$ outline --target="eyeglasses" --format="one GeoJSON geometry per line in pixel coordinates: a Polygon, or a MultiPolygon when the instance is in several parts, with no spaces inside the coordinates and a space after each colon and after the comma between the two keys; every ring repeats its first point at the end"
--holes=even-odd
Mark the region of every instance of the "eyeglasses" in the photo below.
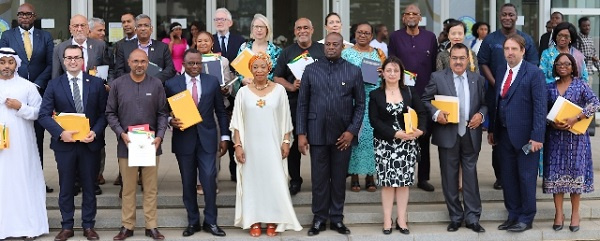
{"type": "Polygon", "coordinates": [[[457,56],[453,56],[449,58],[453,61],[466,61],[467,59],[467,57],[465,56],[461,56],[459,57],[457,56]]]}
{"type": "Polygon", "coordinates": [[[403,15],[412,16],[418,16],[422,15],[420,13],[412,12],[404,12],[403,15]]]}
{"type": "Polygon", "coordinates": [[[554,64],[556,65],[555,66],[558,68],[567,67],[571,67],[572,65],[572,63],[568,62],[558,62],[554,64]]]}
{"type": "Polygon", "coordinates": [[[224,22],[228,20],[229,19],[223,18],[214,18],[213,20],[216,22],[224,22]]]}
{"type": "Polygon", "coordinates": [[[190,61],[191,62],[186,62],[186,66],[187,65],[191,67],[196,66],[201,66],[202,64],[202,62],[198,62],[190,61]]]}
{"type": "Polygon", "coordinates": [[[258,30],[263,30],[267,29],[267,26],[255,25],[253,25],[252,28],[258,30]]]}
{"type": "Polygon", "coordinates": [[[87,24],[74,24],[70,25],[70,26],[75,29],[79,28],[83,28],[87,27],[87,24]]]}
{"type": "Polygon", "coordinates": [[[557,37],[557,39],[563,39],[561,38],[567,39],[571,39],[571,36],[569,35],[562,34],[558,34],[557,37]]]}
{"type": "Polygon", "coordinates": [[[76,62],[83,59],[83,57],[81,56],[65,56],[64,59],[67,62],[75,61],[76,62]]]}
{"type": "Polygon", "coordinates": [[[18,12],[17,15],[19,17],[25,17],[30,18],[36,15],[34,14],[36,13],[30,12],[18,12]]]}
{"type": "Polygon", "coordinates": [[[362,35],[366,36],[370,36],[371,34],[371,32],[369,32],[357,31],[356,34],[358,36],[362,35]]]}

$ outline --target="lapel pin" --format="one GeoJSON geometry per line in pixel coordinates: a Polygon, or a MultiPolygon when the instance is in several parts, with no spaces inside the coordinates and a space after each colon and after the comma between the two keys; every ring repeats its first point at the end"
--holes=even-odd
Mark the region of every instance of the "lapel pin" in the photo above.
{"type": "Polygon", "coordinates": [[[89,79],[86,79],[86,82],[89,82],[89,79]]]}
{"type": "Polygon", "coordinates": [[[343,87],[345,84],[345,82],[340,83],[342,84],[343,87]]]}
{"type": "Polygon", "coordinates": [[[89,45],[89,49],[92,49],[93,46],[91,45],[89,45]]]}
{"type": "Polygon", "coordinates": [[[154,51],[154,47],[153,49],[151,46],[150,51],[154,51]]]}

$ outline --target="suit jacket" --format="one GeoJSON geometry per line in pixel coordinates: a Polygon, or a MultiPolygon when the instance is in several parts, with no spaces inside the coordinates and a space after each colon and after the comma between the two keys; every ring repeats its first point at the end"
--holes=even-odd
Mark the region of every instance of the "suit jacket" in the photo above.
{"type": "MultiPolygon", "coordinates": [[[[535,65],[523,60],[518,73],[510,87],[505,100],[506,102],[506,127],[510,141],[514,148],[520,148],[532,140],[543,143],[545,135],[547,108],[547,89],[544,76],[541,70],[535,65]]],[[[498,126],[500,116],[497,108],[499,104],[501,87],[503,85],[504,75],[507,70],[507,66],[505,65],[498,68],[495,78],[500,81],[495,86],[496,90],[495,94],[494,113],[494,119],[491,120],[488,132],[493,133],[498,126]]]]}
{"type": "MultiPolygon", "coordinates": [[[[59,137],[64,130],[52,117],[54,112],[76,113],[75,106],[67,74],[66,73],[50,81],[43,98],[38,121],[52,136],[50,146],[54,151],[69,151],[74,148],[73,143],[65,143],[59,137]]],[[[82,98],[85,116],[89,119],[91,130],[95,132],[96,136],[95,140],[90,143],[86,144],[91,151],[98,151],[105,145],[104,136],[104,131],[107,125],[107,121],[105,115],[105,111],[108,93],[106,91],[102,79],[83,73],[83,94],[82,98]]]]}
{"type": "Polygon", "coordinates": [[[33,52],[30,60],[27,59],[22,36],[18,27],[2,32],[0,43],[0,47],[9,47],[15,50],[22,61],[17,73],[23,78],[27,79],[35,84],[43,91],[51,78],[53,49],[54,47],[53,39],[50,33],[34,27],[33,36],[33,52]]]}
{"type": "MultiPolygon", "coordinates": [[[[225,109],[219,81],[216,77],[205,74],[200,74],[201,93],[199,103],[197,107],[203,119],[203,121],[182,131],[173,127],[172,148],[172,152],[176,154],[181,154],[185,155],[193,154],[196,146],[200,145],[208,153],[216,153],[218,145],[218,131],[214,116],[216,114],[221,135],[230,135],[229,124],[229,119],[225,109]]],[[[168,80],[165,84],[166,97],[169,97],[186,90],[185,75],[179,75],[168,80]]]]}
{"type": "MultiPolygon", "coordinates": [[[[159,78],[163,83],[167,80],[173,77],[176,73],[170,51],[168,45],[160,41],[152,39],[152,44],[148,51],[148,57],[149,61],[155,64],[163,70],[157,75],[153,77],[159,78]]],[[[125,41],[124,43],[120,44],[117,50],[115,64],[116,71],[115,78],[119,77],[130,72],[131,70],[127,62],[128,57],[132,51],[138,48],[138,43],[137,39],[132,41],[125,41]]]]}
{"type": "MultiPolygon", "coordinates": [[[[456,91],[453,73],[450,67],[433,73],[432,72],[431,79],[425,89],[422,99],[429,112],[428,119],[432,117],[438,109],[431,104],[431,100],[433,100],[435,95],[458,96],[456,91]]],[[[476,114],[480,113],[485,117],[487,114],[487,107],[485,103],[485,79],[479,74],[466,70],[467,77],[469,88],[470,105],[467,122],[476,114]]],[[[445,126],[433,121],[432,134],[432,143],[444,148],[451,148],[457,143],[458,124],[447,123],[445,126]]],[[[466,128],[466,134],[470,134],[474,150],[479,151],[481,147],[482,137],[482,124],[478,128],[474,129],[466,128]]]]}
{"type": "MultiPolygon", "coordinates": [[[[230,33],[227,46],[227,52],[224,56],[228,59],[230,63],[237,57],[240,46],[247,41],[241,35],[235,34],[230,32],[230,33]]],[[[213,52],[222,52],[220,44],[221,40],[219,39],[217,34],[213,34],[213,52]]]]}
{"type": "MultiPolygon", "coordinates": [[[[396,131],[393,127],[396,119],[403,130],[405,124],[403,115],[395,116],[387,111],[387,104],[385,90],[381,88],[377,88],[369,93],[370,100],[368,105],[370,123],[373,128],[374,136],[379,139],[389,141],[393,141],[396,131]]],[[[401,113],[408,113],[408,107],[412,108],[417,112],[418,120],[418,129],[424,132],[426,131],[427,117],[427,111],[420,97],[416,92],[413,87],[407,87],[405,88],[401,88],[400,93],[403,99],[404,107],[401,113]]]]}
{"type": "MultiPolygon", "coordinates": [[[[110,61],[107,55],[107,49],[105,42],[95,39],[87,38],[86,42],[87,44],[87,54],[88,54],[85,65],[86,69],[86,73],[91,69],[97,66],[104,65],[109,65],[110,61]]],[[[57,45],[54,49],[52,68],[52,78],[54,79],[61,75],[65,74],[64,57],[64,52],[67,46],[72,45],[72,39],[69,39],[57,45]]]]}
{"type": "Polygon", "coordinates": [[[296,134],[301,135],[306,135],[310,145],[334,145],[343,132],[348,131],[354,135],[354,141],[356,145],[365,110],[365,92],[361,69],[341,58],[331,61],[323,57],[318,58],[316,62],[307,66],[302,77],[298,100],[296,134]]]}
{"type": "Polygon", "coordinates": [[[538,59],[541,59],[542,52],[549,47],[549,43],[552,33],[551,31],[550,33],[546,32],[540,38],[538,56],[539,54],[538,59]]]}

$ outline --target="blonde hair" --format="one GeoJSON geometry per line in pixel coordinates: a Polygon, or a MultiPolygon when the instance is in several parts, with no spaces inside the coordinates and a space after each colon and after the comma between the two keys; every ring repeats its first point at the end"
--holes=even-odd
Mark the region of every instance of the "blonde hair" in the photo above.
{"type": "Polygon", "coordinates": [[[250,38],[254,39],[255,38],[252,32],[253,32],[253,28],[255,21],[259,20],[263,22],[266,26],[267,30],[267,34],[266,37],[267,41],[272,41],[272,36],[273,36],[271,27],[268,18],[261,14],[255,14],[253,19],[251,23],[251,27],[250,38]]]}

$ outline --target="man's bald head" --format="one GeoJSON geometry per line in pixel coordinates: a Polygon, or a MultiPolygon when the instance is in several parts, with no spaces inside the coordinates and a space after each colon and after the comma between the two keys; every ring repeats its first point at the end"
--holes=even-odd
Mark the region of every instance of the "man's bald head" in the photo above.
{"type": "Polygon", "coordinates": [[[131,70],[130,74],[133,79],[143,78],[146,72],[148,65],[148,58],[147,53],[140,49],[134,49],[130,54],[128,58],[128,64],[131,70]]]}
{"type": "Polygon", "coordinates": [[[25,3],[21,5],[20,5],[17,12],[17,22],[20,27],[25,30],[30,30],[33,26],[34,22],[36,19],[35,9],[33,5],[29,3],[25,3]]]}
{"type": "Polygon", "coordinates": [[[297,39],[298,44],[305,47],[310,45],[312,41],[312,35],[314,31],[314,29],[312,23],[309,19],[305,18],[300,18],[295,22],[294,29],[294,33],[297,39]]]}
{"type": "Polygon", "coordinates": [[[89,27],[87,19],[85,16],[79,14],[75,14],[77,15],[72,16],[70,20],[69,30],[75,41],[80,45],[87,40],[87,37],[89,33],[89,27]]]}

